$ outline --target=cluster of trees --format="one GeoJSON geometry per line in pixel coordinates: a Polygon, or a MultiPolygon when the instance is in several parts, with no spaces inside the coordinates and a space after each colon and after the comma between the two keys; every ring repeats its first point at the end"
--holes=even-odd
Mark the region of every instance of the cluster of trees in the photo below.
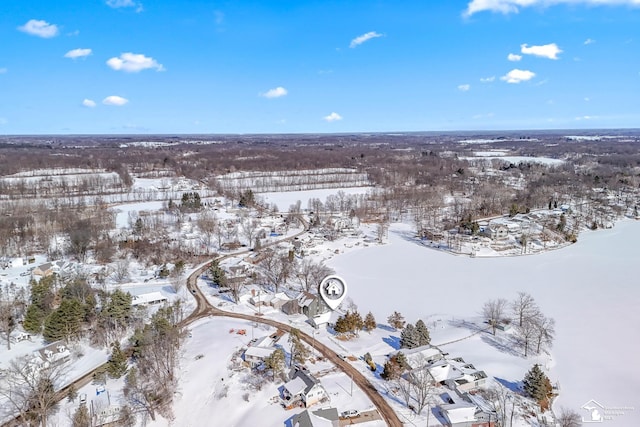
{"type": "MultiPolygon", "coordinates": [[[[162,307],[152,316],[149,323],[137,329],[130,340],[132,346],[134,366],[128,369],[125,380],[124,394],[134,413],[142,413],[154,421],[157,413],[170,420],[172,416],[172,403],[178,384],[176,373],[182,344],[186,336],[186,332],[181,323],[185,316],[183,305],[178,300],[173,305],[162,307]]],[[[115,361],[113,370],[120,371],[115,361]]],[[[115,348],[111,360],[114,360],[115,348]]]]}
{"type": "Polygon", "coordinates": [[[499,324],[512,324],[515,330],[515,337],[519,346],[523,349],[524,357],[528,356],[532,350],[537,354],[551,347],[555,336],[555,321],[543,314],[532,296],[525,292],[519,292],[516,298],[511,303],[505,299],[488,300],[483,306],[482,313],[495,336],[499,324]]]}
{"type": "Polygon", "coordinates": [[[376,328],[377,324],[374,315],[370,312],[368,312],[364,319],[357,310],[353,310],[346,313],[338,318],[335,323],[334,328],[335,331],[340,334],[346,334],[348,333],[356,335],[362,330],[369,332],[376,328]]]}
{"type": "Polygon", "coordinates": [[[427,369],[420,369],[427,364],[425,358],[418,358],[415,364],[418,368],[414,369],[408,364],[406,356],[400,351],[392,355],[386,362],[381,377],[390,382],[395,389],[399,392],[407,407],[411,408],[416,414],[420,414],[429,403],[434,394],[436,386],[431,375],[427,369]]]}
{"type": "Polygon", "coordinates": [[[421,346],[430,344],[430,336],[429,331],[425,323],[420,319],[416,322],[415,326],[410,323],[405,326],[401,333],[400,344],[402,348],[410,349],[421,346]]]}
{"type": "Polygon", "coordinates": [[[202,204],[199,192],[186,192],[182,194],[180,209],[185,212],[194,212],[199,210],[202,208],[202,204]]]}
{"type": "Polygon", "coordinates": [[[131,295],[118,289],[110,292],[93,288],[81,277],[76,277],[63,285],[56,274],[37,280],[30,281],[30,296],[28,305],[24,316],[23,327],[27,332],[34,334],[42,334],[45,339],[50,342],[61,340],[67,343],[80,339],[89,331],[92,343],[105,346],[123,336],[127,329],[141,319],[133,315],[132,300],[131,295]]]}

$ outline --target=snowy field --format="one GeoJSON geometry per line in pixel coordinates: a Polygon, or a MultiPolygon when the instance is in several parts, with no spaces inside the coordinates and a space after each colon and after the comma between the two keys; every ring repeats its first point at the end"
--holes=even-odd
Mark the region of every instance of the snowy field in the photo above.
{"type": "MultiPolygon", "coordinates": [[[[422,317],[426,322],[434,313],[444,313],[459,318],[477,317],[485,300],[499,298],[513,299],[519,290],[532,294],[545,314],[556,320],[556,337],[549,374],[552,382],[559,381],[562,390],[555,406],[565,406],[582,413],[581,406],[592,399],[607,407],[634,407],[640,394],[640,368],[636,360],[640,350],[640,344],[635,340],[640,324],[637,308],[640,302],[640,289],[636,285],[637,242],[640,238],[640,222],[622,221],[613,229],[582,233],[578,243],[563,249],[533,256],[482,259],[455,256],[416,245],[409,227],[395,226],[389,231],[389,244],[346,253],[328,262],[348,283],[350,296],[357,304],[360,312],[372,311],[380,322],[395,310],[400,311],[410,323],[422,317]]],[[[640,406],[613,421],[609,425],[640,426],[640,406]]],[[[523,376],[509,368],[498,373],[518,376],[502,378],[512,383],[521,380],[523,376]]],[[[459,356],[474,359],[474,348],[470,348],[459,356]]],[[[477,367],[486,368],[489,374],[498,375],[482,363],[476,363],[477,367]]]]}

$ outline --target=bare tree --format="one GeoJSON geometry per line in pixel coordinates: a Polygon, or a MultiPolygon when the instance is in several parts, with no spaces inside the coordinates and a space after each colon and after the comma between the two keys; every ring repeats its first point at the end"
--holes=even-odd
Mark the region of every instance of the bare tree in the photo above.
{"type": "Polygon", "coordinates": [[[279,287],[285,283],[291,273],[292,264],[289,260],[287,256],[280,254],[275,251],[270,252],[265,252],[265,256],[258,264],[261,270],[261,274],[264,280],[275,288],[275,292],[278,293],[279,287]]]}
{"type": "Polygon", "coordinates": [[[541,350],[545,347],[551,347],[555,336],[555,323],[554,319],[547,317],[543,315],[539,315],[533,322],[534,330],[534,341],[536,345],[536,353],[540,353],[541,350]]]}
{"type": "Polygon", "coordinates": [[[527,357],[529,353],[529,350],[538,331],[535,322],[531,320],[527,320],[520,326],[515,326],[516,337],[520,345],[523,349],[524,357],[527,357]]]}
{"type": "Polygon", "coordinates": [[[247,239],[249,247],[253,247],[255,237],[259,227],[260,227],[260,222],[256,219],[247,217],[243,219],[241,224],[243,236],[247,239]]]}
{"type": "Polygon", "coordinates": [[[433,396],[435,388],[435,382],[428,369],[424,368],[427,364],[426,359],[422,358],[415,363],[416,368],[408,372],[396,380],[394,382],[407,406],[417,414],[421,414],[422,410],[426,407],[433,396]]]}
{"type": "Polygon", "coordinates": [[[295,278],[301,286],[303,290],[308,292],[318,287],[323,279],[327,276],[335,273],[334,270],[328,267],[323,262],[315,262],[310,259],[306,258],[297,264],[294,273],[295,278]]]}
{"type": "Polygon", "coordinates": [[[490,406],[490,409],[495,413],[497,420],[497,425],[506,427],[512,425],[515,412],[516,399],[509,390],[509,389],[501,384],[497,383],[489,388],[479,390],[480,394],[487,402],[490,406]]]}
{"type": "Polygon", "coordinates": [[[426,365],[426,360],[419,363],[420,368],[413,370],[406,374],[411,385],[411,394],[416,403],[416,409],[415,411],[419,416],[434,394],[435,382],[428,369],[427,369],[422,366],[426,365]]]}
{"type": "Polygon", "coordinates": [[[578,427],[582,426],[582,422],[581,417],[578,413],[568,408],[563,407],[560,409],[560,413],[556,419],[558,427],[578,427]]]}
{"type": "Polygon", "coordinates": [[[388,230],[389,226],[388,221],[384,220],[382,220],[376,224],[376,236],[378,243],[383,243],[384,239],[388,236],[388,230]]]}
{"type": "Polygon", "coordinates": [[[10,361],[9,366],[5,371],[5,376],[0,384],[0,394],[9,404],[4,406],[5,416],[16,416],[25,425],[38,425],[46,427],[48,418],[55,406],[58,400],[55,387],[63,376],[65,371],[64,365],[59,363],[49,363],[24,356],[10,361]]]}
{"type": "Polygon", "coordinates": [[[11,347],[11,335],[23,317],[27,306],[26,301],[25,289],[17,287],[13,282],[0,288],[0,334],[5,338],[8,351],[11,347]]]}
{"type": "Polygon", "coordinates": [[[506,313],[506,309],[508,304],[506,299],[500,299],[496,299],[487,301],[484,305],[482,309],[482,314],[489,324],[491,326],[493,335],[495,335],[497,326],[504,317],[506,313]]]}
{"type": "Polygon", "coordinates": [[[124,283],[129,279],[130,275],[129,271],[130,263],[129,258],[122,258],[117,261],[114,266],[114,278],[117,283],[124,283]]]}
{"type": "Polygon", "coordinates": [[[201,235],[202,242],[204,243],[208,250],[212,243],[214,237],[218,228],[218,222],[216,218],[215,214],[210,211],[205,209],[199,213],[196,221],[199,228],[202,234],[201,235]]]}
{"type": "Polygon", "coordinates": [[[530,320],[534,318],[538,315],[540,311],[538,306],[533,297],[529,294],[525,292],[519,292],[518,295],[511,305],[512,310],[515,317],[518,323],[518,326],[522,326],[525,321],[530,320]]]}

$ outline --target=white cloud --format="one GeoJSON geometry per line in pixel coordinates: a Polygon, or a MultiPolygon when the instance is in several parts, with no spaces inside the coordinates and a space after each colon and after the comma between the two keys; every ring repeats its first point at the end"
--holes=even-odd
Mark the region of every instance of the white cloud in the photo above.
{"type": "Polygon", "coordinates": [[[545,7],[560,4],[568,4],[572,5],[581,4],[598,6],[603,5],[613,6],[617,5],[640,6],[640,1],[636,0],[471,0],[468,4],[463,16],[468,17],[478,12],[487,11],[496,12],[505,14],[514,13],[518,13],[522,8],[531,7],[545,7]]]}
{"type": "Polygon", "coordinates": [[[372,31],[364,34],[353,39],[350,44],[350,48],[354,48],[358,46],[371,39],[376,38],[384,36],[383,35],[374,31],[372,31]]]}
{"type": "Polygon", "coordinates": [[[481,78],[480,77],[480,82],[485,83],[490,83],[494,81],[495,81],[495,76],[489,76],[491,77],[481,78]]]}
{"type": "Polygon", "coordinates": [[[156,69],[156,71],[165,71],[163,65],[158,63],[155,59],[146,56],[142,54],[136,54],[128,52],[120,55],[120,57],[115,57],[111,58],[107,61],[107,65],[116,71],[135,72],[139,72],[146,69],[156,69]]]}
{"type": "Polygon", "coordinates": [[[522,56],[517,54],[509,53],[509,55],[507,57],[508,60],[514,62],[520,61],[522,58],[522,56]]]}
{"type": "Polygon", "coordinates": [[[530,46],[530,47],[526,44],[521,44],[521,53],[540,57],[544,57],[550,59],[558,59],[557,55],[563,52],[555,43],[551,43],[551,44],[535,46],[530,46]]]}
{"type": "MultiPolygon", "coordinates": [[[[97,105],[95,101],[89,99],[85,99],[82,101],[82,105],[86,107],[91,108],[96,107],[96,105],[97,105]]],[[[110,103],[109,105],[111,105],[110,103]]],[[[105,100],[106,102],[106,99],[105,100]]]]}
{"type": "Polygon", "coordinates": [[[535,77],[535,73],[531,71],[527,70],[514,69],[510,71],[505,75],[501,77],[501,80],[505,81],[508,83],[516,84],[521,82],[530,80],[535,77]]]}
{"type": "Polygon", "coordinates": [[[113,95],[105,98],[102,102],[104,105],[115,106],[122,106],[128,103],[129,101],[125,98],[118,96],[113,95]]]}
{"type": "Polygon", "coordinates": [[[44,38],[50,38],[54,37],[58,35],[59,31],[58,27],[54,24],[50,24],[43,20],[37,20],[33,19],[28,21],[25,25],[18,27],[19,30],[28,34],[44,38]]]}
{"type": "Polygon", "coordinates": [[[595,43],[596,41],[590,38],[588,38],[584,41],[584,45],[589,45],[595,43]]]}
{"type": "Polygon", "coordinates": [[[271,89],[264,93],[260,94],[262,96],[266,98],[278,98],[284,96],[288,94],[288,91],[283,87],[277,87],[272,89],[271,89]]]}
{"type": "Polygon", "coordinates": [[[576,121],[587,120],[592,120],[600,118],[597,116],[583,115],[585,116],[576,117],[575,119],[576,121]]]}
{"type": "Polygon", "coordinates": [[[327,116],[326,116],[322,119],[329,122],[339,121],[343,119],[338,113],[334,112],[333,112],[327,116]]]}
{"type": "Polygon", "coordinates": [[[215,12],[214,10],[215,24],[218,25],[222,25],[224,22],[225,15],[222,11],[216,10],[215,12]]]}
{"type": "Polygon", "coordinates": [[[123,8],[134,7],[136,8],[136,12],[141,12],[143,11],[143,7],[142,3],[135,2],[132,0],[107,0],[106,3],[109,7],[114,8],[123,8]]]}
{"type": "Polygon", "coordinates": [[[74,49],[67,52],[64,56],[65,58],[69,58],[73,59],[90,56],[92,52],[92,49],[77,48],[79,49],[74,49]]]}
{"type": "Polygon", "coordinates": [[[469,91],[471,87],[470,84],[462,84],[457,86],[458,90],[462,91],[463,92],[469,91]]]}

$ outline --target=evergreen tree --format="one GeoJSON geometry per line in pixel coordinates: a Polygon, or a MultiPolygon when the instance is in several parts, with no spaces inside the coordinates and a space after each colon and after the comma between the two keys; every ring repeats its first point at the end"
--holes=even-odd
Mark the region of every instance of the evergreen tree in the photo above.
{"type": "Polygon", "coordinates": [[[213,284],[221,287],[226,285],[227,281],[226,274],[223,268],[219,264],[219,260],[213,260],[209,268],[208,272],[213,284]]]}
{"type": "Polygon", "coordinates": [[[401,377],[403,371],[402,367],[398,361],[396,356],[392,356],[392,357],[388,359],[384,366],[383,371],[381,374],[382,378],[388,381],[397,379],[401,377]]]}
{"type": "Polygon", "coordinates": [[[310,355],[310,351],[303,343],[300,337],[300,332],[297,328],[292,328],[290,332],[289,341],[291,345],[291,354],[290,363],[291,365],[295,363],[303,364],[310,355]]]}
{"type": "Polygon", "coordinates": [[[68,389],[67,394],[68,403],[69,402],[74,402],[78,395],[78,392],[74,384],[71,384],[68,389]]]}
{"type": "Polygon", "coordinates": [[[127,322],[131,315],[132,307],[132,296],[128,292],[124,292],[116,288],[109,296],[106,306],[106,313],[114,324],[122,327],[126,326],[127,322]]]}
{"type": "Polygon", "coordinates": [[[523,389],[527,395],[537,401],[541,407],[546,407],[548,403],[548,400],[551,396],[552,388],[550,380],[543,372],[538,364],[535,364],[527,373],[523,381],[523,389]]]}
{"type": "Polygon", "coordinates": [[[346,316],[340,316],[336,321],[334,326],[334,330],[338,333],[342,334],[346,333],[350,331],[350,326],[348,320],[346,316]]]}
{"type": "Polygon", "coordinates": [[[400,366],[403,370],[407,369],[411,368],[410,367],[406,358],[405,354],[401,351],[399,351],[395,356],[396,360],[400,366]]]}
{"type": "Polygon", "coordinates": [[[403,329],[406,322],[405,322],[404,318],[399,312],[395,311],[390,315],[387,320],[390,326],[397,330],[403,329]]]}
{"type": "Polygon", "coordinates": [[[112,352],[109,360],[107,366],[107,372],[111,378],[115,378],[114,379],[122,377],[127,371],[127,361],[126,356],[122,350],[118,341],[115,341],[112,346],[112,352]]]}
{"type": "Polygon", "coordinates": [[[238,202],[239,207],[252,207],[255,203],[255,197],[253,191],[249,189],[245,191],[240,195],[239,204],[238,202]]]}
{"type": "Polygon", "coordinates": [[[364,325],[363,319],[358,311],[353,311],[355,312],[348,313],[350,318],[350,323],[352,328],[352,332],[358,335],[361,330],[363,329],[364,325]]]}
{"type": "Polygon", "coordinates": [[[430,344],[430,335],[427,327],[425,323],[420,319],[416,322],[415,328],[418,336],[419,346],[430,344]]]}
{"type": "Polygon", "coordinates": [[[43,334],[44,338],[50,342],[61,340],[68,342],[78,336],[82,326],[84,314],[84,310],[81,303],[75,298],[70,300],[63,300],[57,310],[51,313],[46,319],[43,334]]]}
{"type": "Polygon", "coordinates": [[[420,338],[416,329],[413,324],[410,323],[402,330],[400,344],[402,348],[406,348],[411,349],[419,346],[420,338]]]}
{"type": "Polygon", "coordinates": [[[269,355],[264,361],[265,367],[272,370],[274,380],[276,375],[284,369],[285,363],[285,353],[281,348],[277,348],[274,352],[269,355]]]}
{"type": "Polygon", "coordinates": [[[91,418],[88,410],[86,405],[80,405],[75,412],[72,419],[72,427],[91,427],[91,418]]]}
{"type": "Polygon", "coordinates": [[[23,320],[23,327],[25,331],[34,334],[40,334],[42,331],[42,327],[45,316],[44,312],[35,304],[32,304],[28,306],[25,316],[23,320]]]}
{"type": "Polygon", "coordinates": [[[369,332],[373,330],[377,327],[377,324],[375,318],[371,312],[368,312],[366,316],[365,317],[363,327],[365,331],[369,332]]]}

